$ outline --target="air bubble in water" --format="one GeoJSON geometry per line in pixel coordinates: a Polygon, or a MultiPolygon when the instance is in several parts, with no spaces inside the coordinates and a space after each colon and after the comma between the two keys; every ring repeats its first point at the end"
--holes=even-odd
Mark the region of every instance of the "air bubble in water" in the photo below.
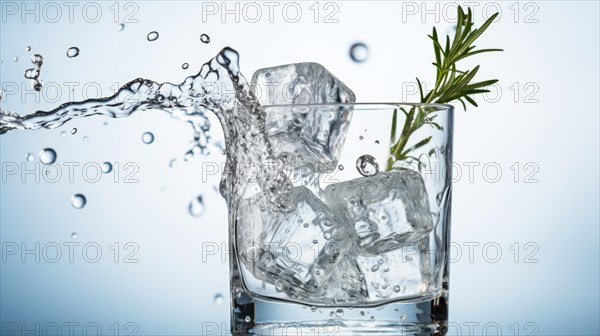
{"type": "Polygon", "coordinates": [[[43,164],[49,165],[54,163],[56,160],[57,155],[55,151],[51,148],[45,148],[40,151],[38,155],[40,160],[43,164]]]}
{"type": "Polygon", "coordinates": [[[83,139],[83,141],[87,142],[88,140],[89,142],[89,137],[88,136],[84,136],[83,139]]]}
{"type": "Polygon", "coordinates": [[[79,209],[83,208],[85,205],[87,200],[86,199],[84,195],[80,194],[76,194],[71,197],[71,203],[74,208],[79,209]]]}
{"type": "Polygon", "coordinates": [[[344,313],[343,309],[337,309],[335,313],[335,314],[337,317],[341,317],[345,314],[344,313]]]}
{"type": "Polygon", "coordinates": [[[125,24],[121,23],[119,23],[117,27],[118,31],[123,31],[125,28],[125,24]]]}
{"type": "Polygon", "coordinates": [[[193,199],[190,203],[188,208],[190,215],[194,216],[195,217],[199,217],[204,213],[205,207],[202,196],[197,196],[197,197],[193,199]]]}
{"type": "Polygon", "coordinates": [[[250,316],[246,316],[245,318],[245,322],[248,323],[252,321],[252,318],[250,316]]]}
{"type": "Polygon", "coordinates": [[[344,170],[344,166],[343,165],[339,165],[338,168],[340,171],[344,170]]]}
{"type": "Polygon", "coordinates": [[[200,38],[201,42],[205,43],[206,44],[210,42],[210,37],[206,34],[201,34],[200,38]]]}
{"type": "Polygon", "coordinates": [[[154,41],[158,39],[159,35],[159,33],[155,31],[150,32],[147,36],[147,40],[150,41],[154,41]]]}
{"type": "Polygon", "coordinates": [[[111,172],[113,167],[111,163],[107,162],[105,162],[101,165],[101,169],[103,173],[109,173],[111,172]]]}
{"type": "Polygon", "coordinates": [[[16,62],[20,59],[16,56],[15,57],[14,56],[12,60],[15,62],[16,62]]]}
{"type": "Polygon", "coordinates": [[[35,158],[33,154],[32,153],[28,153],[26,156],[27,161],[29,162],[33,162],[35,158]]]}
{"type": "Polygon", "coordinates": [[[65,131],[61,131],[60,136],[62,137],[66,137],[67,133],[65,131]]]}
{"type": "Polygon", "coordinates": [[[72,136],[73,135],[77,133],[77,128],[73,128],[71,131],[72,136]]]}
{"type": "Polygon", "coordinates": [[[217,294],[215,295],[213,300],[216,305],[220,305],[222,304],[224,300],[223,301],[223,296],[221,294],[217,294]]]}
{"type": "Polygon", "coordinates": [[[182,65],[182,69],[184,69],[184,70],[189,68],[189,64],[187,63],[183,63],[182,65]]]}
{"type": "Polygon", "coordinates": [[[149,144],[153,143],[154,139],[154,137],[153,133],[149,132],[144,132],[142,136],[142,140],[145,144],[149,144]]]}
{"type": "Polygon", "coordinates": [[[361,42],[360,42],[353,44],[350,49],[350,56],[353,61],[359,63],[361,63],[367,60],[369,52],[367,45],[361,42]]]}
{"type": "Polygon", "coordinates": [[[356,168],[360,174],[366,177],[373,176],[379,172],[379,166],[375,158],[370,155],[366,154],[359,157],[356,162],[356,168]]]}
{"type": "Polygon", "coordinates": [[[28,46],[24,49],[27,51],[31,51],[31,46],[28,46]]]}
{"type": "Polygon", "coordinates": [[[66,53],[69,58],[73,58],[78,56],[80,52],[80,49],[77,47],[72,47],[67,50],[67,53],[66,53]]]}
{"type": "Polygon", "coordinates": [[[77,239],[77,234],[78,233],[74,232],[71,234],[71,238],[73,239],[77,239]]]}

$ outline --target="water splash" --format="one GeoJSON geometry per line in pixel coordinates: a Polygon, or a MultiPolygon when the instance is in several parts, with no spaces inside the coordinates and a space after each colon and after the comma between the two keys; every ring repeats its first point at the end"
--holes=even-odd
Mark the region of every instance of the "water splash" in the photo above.
{"type": "MultiPolygon", "coordinates": [[[[215,146],[211,141],[208,113],[214,113],[219,120],[225,136],[226,166],[220,186],[227,202],[237,199],[252,182],[243,180],[249,163],[257,163],[265,167],[259,171],[273,171],[273,162],[280,162],[274,156],[264,128],[266,115],[251,91],[247,80],[240,74],[239,63],[239,54],[231,48],[224,48],[217,56],[202,66],[197,74],[186,78],[179,84],[157,82],[147,79],[140,78],[130,81],[113,95],[108,97],[64,104],[50,111],[38,111],[33,114],[22,116],[4,110],[0,116],[0,134],[13,130],[33,130],[42,128],[53,129],[75,118],[103,115],[115,118],[127,117],[139,111],[158,110],[167,113],[173,118],[187,123],[193,128],[194,134],[191,148],[184,154],[186,159],[194,155],[209,154],[211,146],[215,146]]],[[[288,195],[292,185],[283,171],[277,171],[267,177],[253,182],[263,191],[275,211],[293,211],[288,195]]]]}

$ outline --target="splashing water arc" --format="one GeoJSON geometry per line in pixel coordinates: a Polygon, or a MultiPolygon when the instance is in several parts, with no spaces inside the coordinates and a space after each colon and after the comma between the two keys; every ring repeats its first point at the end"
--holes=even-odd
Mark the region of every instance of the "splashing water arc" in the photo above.
{"type": "MultiPolygon", "coordinates": [[[[71,119],[100,115],[116,118],[128,117],[135,112],[153,109],[162,111],[174,118],[187,123],[193,127],[194,133],[193,145],[186,154],[197,153],[206,154],[211,140],[208,113],[215,113],[224,131],[227,162],[222,182],[225,187],[227,202],[238,197],[247,186],[248,182],[235,179],[243,173],[245,163],[254,162],[259,163],[275,159],[264,129],[265,112],[261,109],[245,78],[240,74],[239,63],[239,53],[226,46],[218,55],[202,66],[197,74],[186,78],[179,84],[157,82],[147,79],[140,78],[132,80],[111,96],[102,98],[67,103],[49,111],[38,111],[32,114],[23,116],[13,112],[0,110],[0,135],[12,130],[33,130],[42,128],[53,129],[61,126],[71,119]]],[[[289,210],[288,192],[292,185],[282,171],[273,177],[259,181],[261,189],[269,193],[270,200],[276,208],[289,210]]]]}

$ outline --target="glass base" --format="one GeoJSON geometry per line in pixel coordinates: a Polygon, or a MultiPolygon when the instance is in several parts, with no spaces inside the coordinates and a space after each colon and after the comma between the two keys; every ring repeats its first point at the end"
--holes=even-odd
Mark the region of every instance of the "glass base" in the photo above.
{"type": "Polygon", "coordinates": [[[232,335],[263,335],[276,336],[309,335],[313,336],[374,335],[445,335],[447,330],[447,297],[445,293],[434,298],[422,301],[404,302],[394,302],[372,307],[337,307],[333,306],[317,307],[278,301],[270,301],[252,298],[244,293],[238,292],[233,301],[232,324],[232,335]]]}

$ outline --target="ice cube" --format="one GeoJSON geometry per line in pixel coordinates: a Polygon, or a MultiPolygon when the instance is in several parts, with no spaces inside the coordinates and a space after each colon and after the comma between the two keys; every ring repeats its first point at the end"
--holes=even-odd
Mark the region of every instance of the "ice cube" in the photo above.
{"type": "Polygon", "coordinates": [[[316,301],[321,303],[326,302],[329,304],[350,303],[354,304],[361,303],[366,303],[368,300],[367,287],[364,279],[364,275],[358,265],[353,254],[350,253],[342,258],[327,281],[322,287],[320,292],[315,297],[316,301]]]}
{"type": "Polygon", "coordinates": [[[289,198],[294,207],[288,211],[274,210],[262,192],[251,199],[242,200],[238,208],[237,216],[236,231],[238,252],[247,269],[257,278],[274,285],[279,290],[293,297],[306,296],[309,292],[314,292],[326,281],[341,258],[351,246],[352,233],[347,223],[343,222],[331,209],[304,187],[295,187],[290,190],[289,198]]]}
{"type": "Polygon", "coordinates": [[[415,243],[405,244],[394,250],[377,255],[360,255],[356,257],[356,261],[360,270],[364,276],[364,280],[366,284],[369,302],[374,302],[413,297],[426,293],[431,282],[431,277],[430,264],[428,252],[428,236],[422,240],[415,243]]]}
{"type": "Polygon", "coordinates": [[[320,64],[311,62],[304,63],[290,64],[260,69],[256,71],[253,75],[251,83],[251,88],[261,106],[274,105],[305,104],[342,103],[351,103],[355,101],[355,95],[347,86],[334,76],[320,64]]]}
{"type": "Polygon", "coordinates": [[[328,185],[324,192],[326,202],[350,222],[359,238],[361,251],[376,254],[395,249],[403,243],[417,241],[429,234],[433,227],[432,215],[430,209],[428,197],[423,180],[420,174],[411,170],[404,170],[400,171],[382,172],[370,177],[364,177],[345,182],[328,185]]]}
{"type": "Polygon", "coordinates": [[[345,138],[352,112],[351,106],[335,105],[291,106],[301,104],[342,104],[355,102],[355,95],[350,89],[322,66],[316,63],[298,63],[262,69],[255,72],[253,76],[251,87],[261,106],[266,106],[266,123],[267,133],[276,156],[284,156],[300,165],[307,166],[316,171],[327,172],[332,171],[337,164],[345,138]],[[268,107],[268,105],[289,105],[283,106],[268,107]]]}

